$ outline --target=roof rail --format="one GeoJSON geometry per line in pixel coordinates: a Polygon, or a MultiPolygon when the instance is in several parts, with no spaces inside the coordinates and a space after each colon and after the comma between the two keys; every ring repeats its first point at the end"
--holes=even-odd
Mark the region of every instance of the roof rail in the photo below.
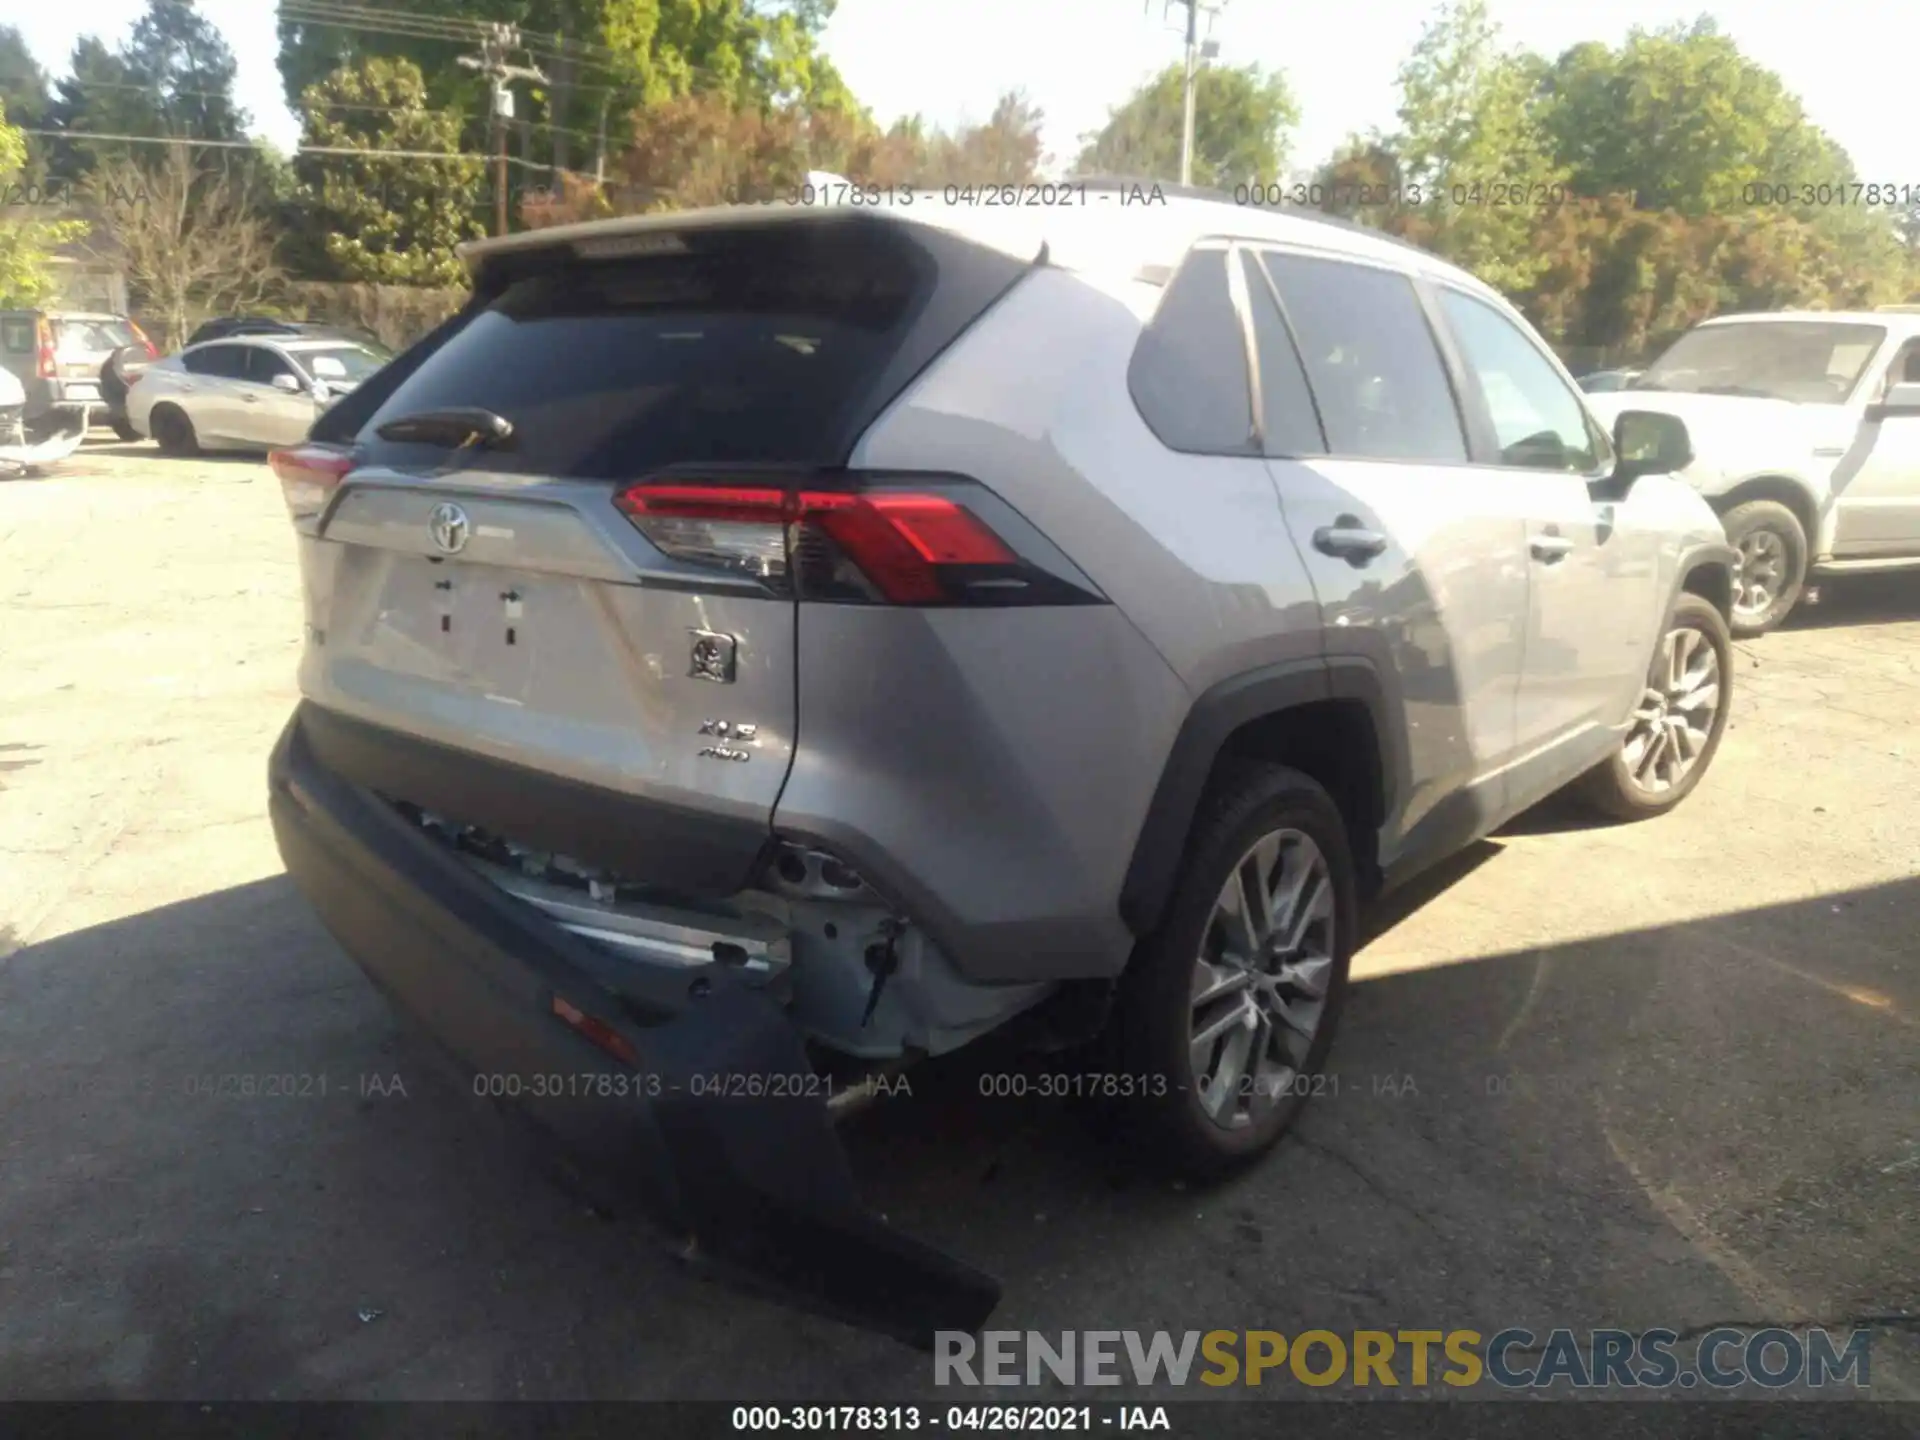
{"type": "MultiPolygon", "coordinates": [[[[1092,190],[1158,187],[1161,194],[1169,197],[1221,203],[1247,209],[1228,192],[1207,187],[1185,186],[1148,177],[1070,175],[1065,183],[1080,185],[1092,190]]],[[[1277,205],[1256,207],[1264,212],[1331,226],[1357,233],[1433,258],[1430,252],[1412,242],[1356,220],[1309,207],[1283,203],[1277,205]]]]}

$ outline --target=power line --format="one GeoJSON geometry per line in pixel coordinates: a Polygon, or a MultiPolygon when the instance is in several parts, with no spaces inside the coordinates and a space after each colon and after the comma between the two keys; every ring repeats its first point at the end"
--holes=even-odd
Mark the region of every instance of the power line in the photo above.
{"type": "MultiPolygon", "coordinates": [[[[253,141],[221,140],[182,136],[146,136],[24,127],[16,127],[26,134],[97,142],[158,144],[194,147],[258,150],[263,147],[253,141]]],[[[294,157],[306,155],[360,156],[405,159],[423,159],[447,162],[463,161],[482,162],[498,158],[482,153],[384,149],[300,145],[291,152],[294,157]]],[[[507,162],[543,170],[551,167],[509,156],[507,162]]]]}
{"type": "MultiPolygon", "coordinates": [[[[487,32],[487,22],[462,18],[435,17],[333,0],[282,0],[282,17],[300,24],[316,24],[401,38],[433,39],[465,44],[482,43],[487,32]]],[[[541,32],[516,31],[515,47],[543,59],[570,59],[615,74],[632,69],[632,60],[604,45],[541,32]]]]}

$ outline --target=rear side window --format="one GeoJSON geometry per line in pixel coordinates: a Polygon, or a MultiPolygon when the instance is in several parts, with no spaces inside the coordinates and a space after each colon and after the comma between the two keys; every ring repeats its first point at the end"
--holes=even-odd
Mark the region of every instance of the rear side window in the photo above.
{"type": "Polygon", "coordinates": [[[36,327],[31,319],[10,319],[0,322],[0,342],[10,353],[30,353],[36,349],[36,327]]]}
{"type": "Polygon", "coordinates": [[[1263,257],[1297,337],[1332,454],[1339,456],[1465,464],[1467,448],[1461,420],[1437,345],[1411,281],[1406,276],[1369,266],[1270,251],[1263,257]]]}
{"type": "Polygon", "coordinates": [[[562,261],[510,284],[404,378],[367,421],[359,439],[370,461],[401,466],[442,464],[444,448],[379,440],[377,427],[400,416],[453,407],[489,409],[514,423],[515,445],[471,457],[476,468],[610,480],[633,478],[670,464],[840,463],[847,422],[896,354],[933,277],[914,251],[879,234],[804,235],[787,228],[783,234],[747,231],[701,239],[704,252],[591,263],[562,261]]]}
{"type": "Polygon", "coordinates": [[[1252,410],[1244,334],[1230,293],[1225,249],[1202,249],[1191,252],[1169,283],[1151,322],[1141,334],[1128,374],[1134,401],[1146,423],[1168,448],[1191,454],[1254,455],[1252,410]]]}

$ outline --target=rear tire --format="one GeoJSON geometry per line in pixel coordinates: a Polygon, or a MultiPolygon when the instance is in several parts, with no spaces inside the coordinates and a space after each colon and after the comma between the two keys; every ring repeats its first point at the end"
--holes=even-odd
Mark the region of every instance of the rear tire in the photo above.
{"type": "Polygon", "coordinates": [[[1733,588],[1731,633],[1740,638],[1754,638],[1776,628],[1796,606],[1804,590],[1808,570],[1809,540],[1799,519],[1789,507],[1775,500],[1753,500],[1734,507],[1722,519],[1729,542],[1741,553],[1741,564],[1733,588]]]}
{"type": "Polygon", "coordinates": [[[196,433],[189,417],[175,405],[156,406],[149,418],[154,437],[162,452],[168,456],[185,457],[197,454],[199,449],[196,433]]]}
{"type": "Polygon", "coordinates": [[[1700,782],[1716,754],[1730,714],[1731,640],[1726,620],[1711,602],[1691,593],[1680,596],[1656,649],[1647,686],[1629,732],[1612,756],[1577,782],[1576,791],[1589,806],[1609,818],[1628,822],[1660,816],[1677,807],[1700,782]],[[1711,688],[1711,711],[1704,706],[1711,688]]]}
{"type": "Polygon", "coordinates": [[[1252,1163],[1279,1141],[1317,1085],[1342,1007],[1357,923],[1357,884],[1344,818],[1326,791],[1309,776],[1276,764],[1237,762],[1223,770],[1203,800],[1176,887],[1159,928],[1140,945],[1119,985],[1109,1040],[1128,1118],[1127,1140],[1153,1168],[1204,1181],[1222,1178],[1252,1163]],[[1266,893],[1272,924],[1263,928],[1257,912],[1260,893],[1266,893]]]}

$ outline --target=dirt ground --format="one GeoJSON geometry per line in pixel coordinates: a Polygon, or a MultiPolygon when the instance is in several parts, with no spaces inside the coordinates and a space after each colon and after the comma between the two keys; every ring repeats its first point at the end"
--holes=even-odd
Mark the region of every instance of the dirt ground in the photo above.
{"type": "MultiPolygon", "coordinates": [[[[1341,1091],[1316,1101],[1278,1156],[1224,1191],[1200,1194],[1126,1178],[1124,1161],[1058,1105],[953,1094],[885,1105],[854,1123],[849,1144],[878,1210],[1006,1280],[995,1327],[1041,1329],[1705,1327],[1717,1322],[1875,1326],[1874,1395],[1920,1396],[1920,576],[1834,588],[1787,631],[1739,647],[1736,711],[1713,775],[1679,813],[1642,827],[1595,830],[1554,814],[1529,815],[1396,905],[1364,952],[1335,1059],[1341,1091]]],[[[925,1356],[704,1283],[628,1227],[599,1221],[512,1159],[488,1112],[419,1054],[284,879],[264,814],[264,760],[291,704],[301,618],[292,541],[272,477],[254,460],[161,461],[150,449],[94,444],[57,476],[0,483],[0,1392],[8,1398],[894,1398],[930,1392],[925,1356]],[[311,1076],[303,1095],[269,1098],[197,1094],[199,1076],[311,1076]]]]}

